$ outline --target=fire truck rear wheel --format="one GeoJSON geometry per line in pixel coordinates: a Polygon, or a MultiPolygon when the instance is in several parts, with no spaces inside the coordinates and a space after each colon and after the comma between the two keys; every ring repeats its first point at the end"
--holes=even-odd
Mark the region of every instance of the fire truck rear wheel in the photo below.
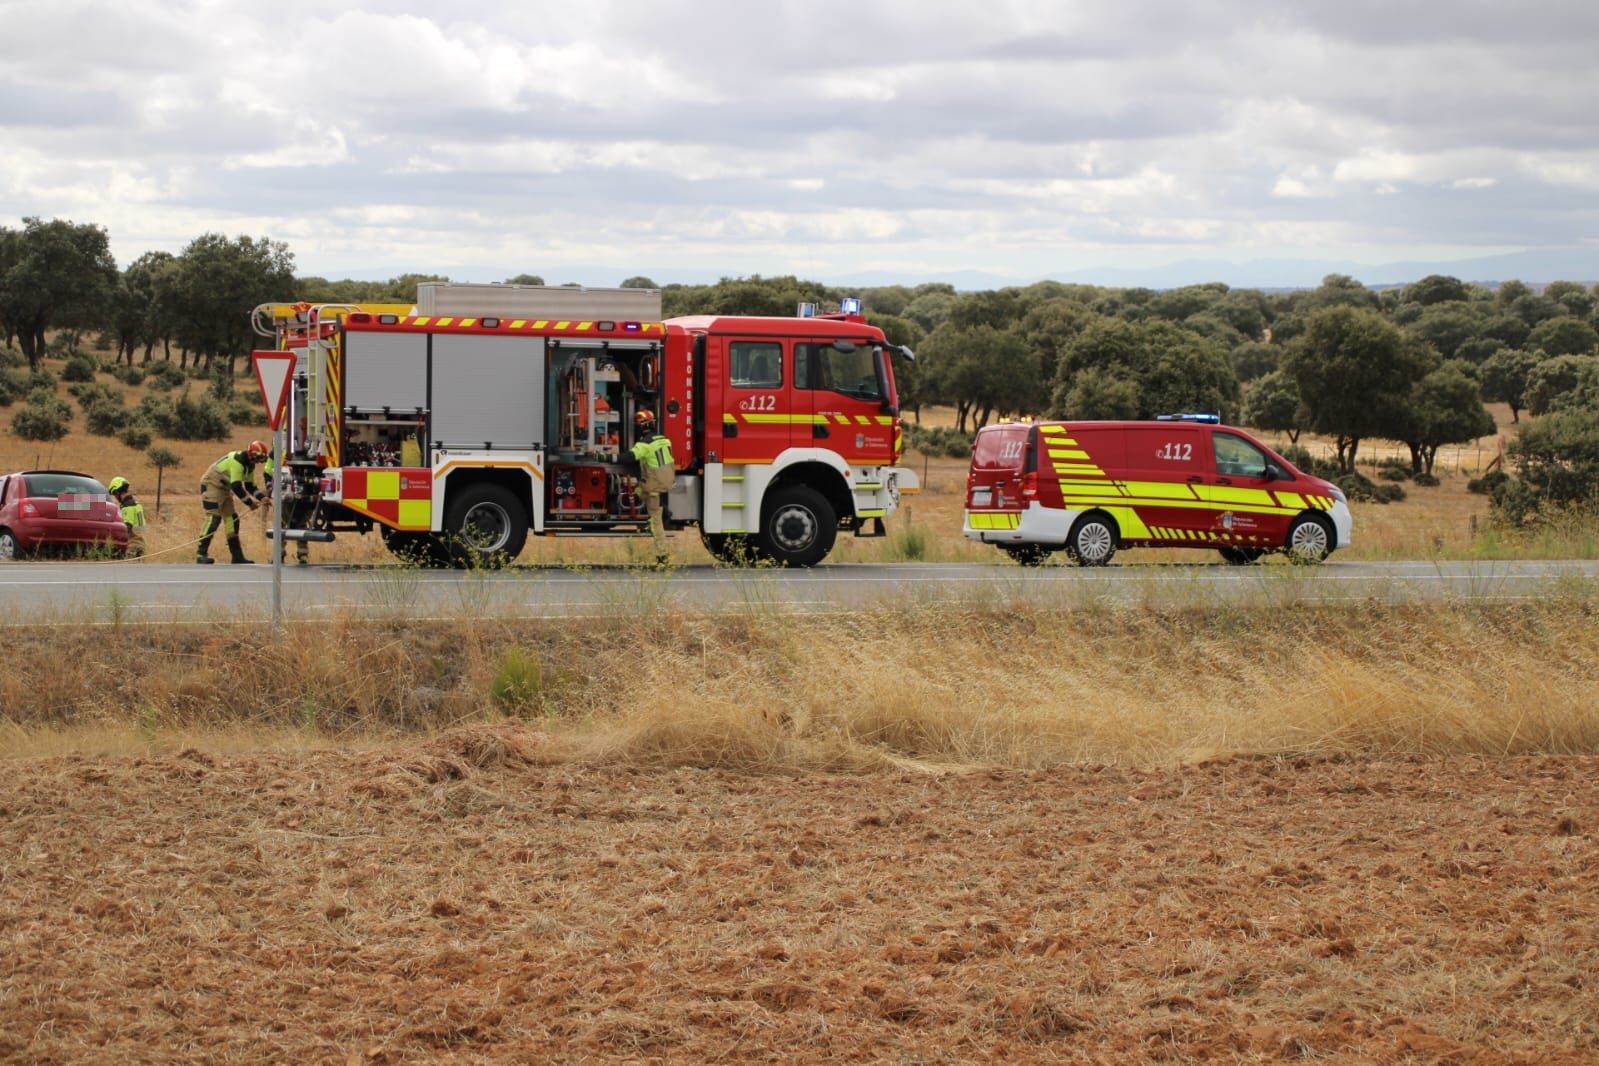
{"type": "Polygon", "coordinates": [[[761,529],[755,544],[762,554],[780,566],[811,567],[825,558],[836,540],[837,520],[833,507],[823,495],[808,486],[792,485],[772,491],[763,513],[761,529]]]}
{"type": "Polygon", "coordinates": [[[1107,565],[1116,552],[1119,542],[1119,531],[1114,521],[1108,516],[1099,512],[1091,512],[1078,520],[1069,537],[1067,549],[1070,556],[1080,565],[1086,567],[1107,565]]]}
{"type": "Polygon", "coordinates": [[[701,531],[702,543],[713,556],[722,562],[733,566],[750,565],[761,562],[762,557],[750,539],[742,534],[708,533],[701,531]]]}
{"type": "Polygon", "coordinates": [[[524,547],[528,531],[528,522],[523,506],[509,489],[494,484],[476,484],[468,487],[455,498],[448,511],[447,529],[451,559],[458,566],[504,565],[514,560],[524,547]]]}
{"type": "Polygon", "coordinates": [[[1020,565],[1027,566],[1038,566],[1046,562],[1052,552],[1051,548],[1035,544],[1024,544],[1020,545],[1003,545],[1001,549],[1020,565]]]}
{"type": "Polygon", "coordinates": [[[395,557],[406,563],[421,566],[440,565],[449,561],[446,553],[440,550],[441,546],[432,534],[413,531],[400,531],[380,526],[382,539],[385,546],[395,557]]]}

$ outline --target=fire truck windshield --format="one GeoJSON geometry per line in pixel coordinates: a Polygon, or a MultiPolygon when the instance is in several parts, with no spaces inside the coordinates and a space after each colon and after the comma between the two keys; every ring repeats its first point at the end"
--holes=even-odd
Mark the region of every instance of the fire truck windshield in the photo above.
{"type": "Polygon", "coordinates": [[[869,346],[856,346],[850,351],[840,351],[831,343],[800,343],[795,345],[795,383],[798,388],[834,391],[858,400],[881,401],[885,399],[882,381],[877,370],[877,349],[869,346]]]}

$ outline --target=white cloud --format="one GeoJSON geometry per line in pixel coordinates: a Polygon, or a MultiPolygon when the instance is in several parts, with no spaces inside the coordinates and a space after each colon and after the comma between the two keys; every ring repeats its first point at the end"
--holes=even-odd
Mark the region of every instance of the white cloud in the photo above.
{"type": "Polygon", "coordinates": [[[1139,0],[1112,9],[1069,0],[1002,0],[977,6],[946,0],[754,5],[728,0],[592,0],[580,6],[471,0],[446,8],[410,0],[359,0],[332,8],[309,0],[60,0],[16,8],[0,46],[0,215],[46,214],[104,223],[122,262],[153,246],[173,250],[208,228],[289,239],[305,272],[426,270],[492,262],[559,275],[561,263],[714,262],[710,274],[809,269],[864,260],[1026,275],[1066,266],[1259,253],[1323,257],[1342,248],[1400,260],[1427,251],[1566,244],[1599,225],[1591,197],[1599,188],[1599,98],[1585,60],[1599,36],[1599,9],[1548,1],[1518,7],[1371,6],[1262,8],[1233,0],[1179,6],[1139,0]]]}

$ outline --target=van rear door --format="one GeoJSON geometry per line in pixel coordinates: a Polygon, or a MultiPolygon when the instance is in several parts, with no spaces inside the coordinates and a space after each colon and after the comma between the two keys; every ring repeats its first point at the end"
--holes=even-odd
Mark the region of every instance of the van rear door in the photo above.
{"type": "Polygon", "coordinates": [[[1025,506],[1022,491],[1023,479],[1029,471],[1036,472],[1036,426],[1018,423],[984,427],[978,433],[974,443],[972,460],[969,472],[966,503],[969,510],[1021,511],[1025,506]]]}

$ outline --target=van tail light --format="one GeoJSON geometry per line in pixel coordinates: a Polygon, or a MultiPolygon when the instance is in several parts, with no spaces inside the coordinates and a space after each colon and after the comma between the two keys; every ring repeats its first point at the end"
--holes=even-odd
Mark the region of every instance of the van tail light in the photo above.
{"type": "Polygon", "coordinates": [[[1038,473],[1034,471],[1025,474],[1021,480],[1021,495],[1024,500],[1038,500],[1038,473]]]}

